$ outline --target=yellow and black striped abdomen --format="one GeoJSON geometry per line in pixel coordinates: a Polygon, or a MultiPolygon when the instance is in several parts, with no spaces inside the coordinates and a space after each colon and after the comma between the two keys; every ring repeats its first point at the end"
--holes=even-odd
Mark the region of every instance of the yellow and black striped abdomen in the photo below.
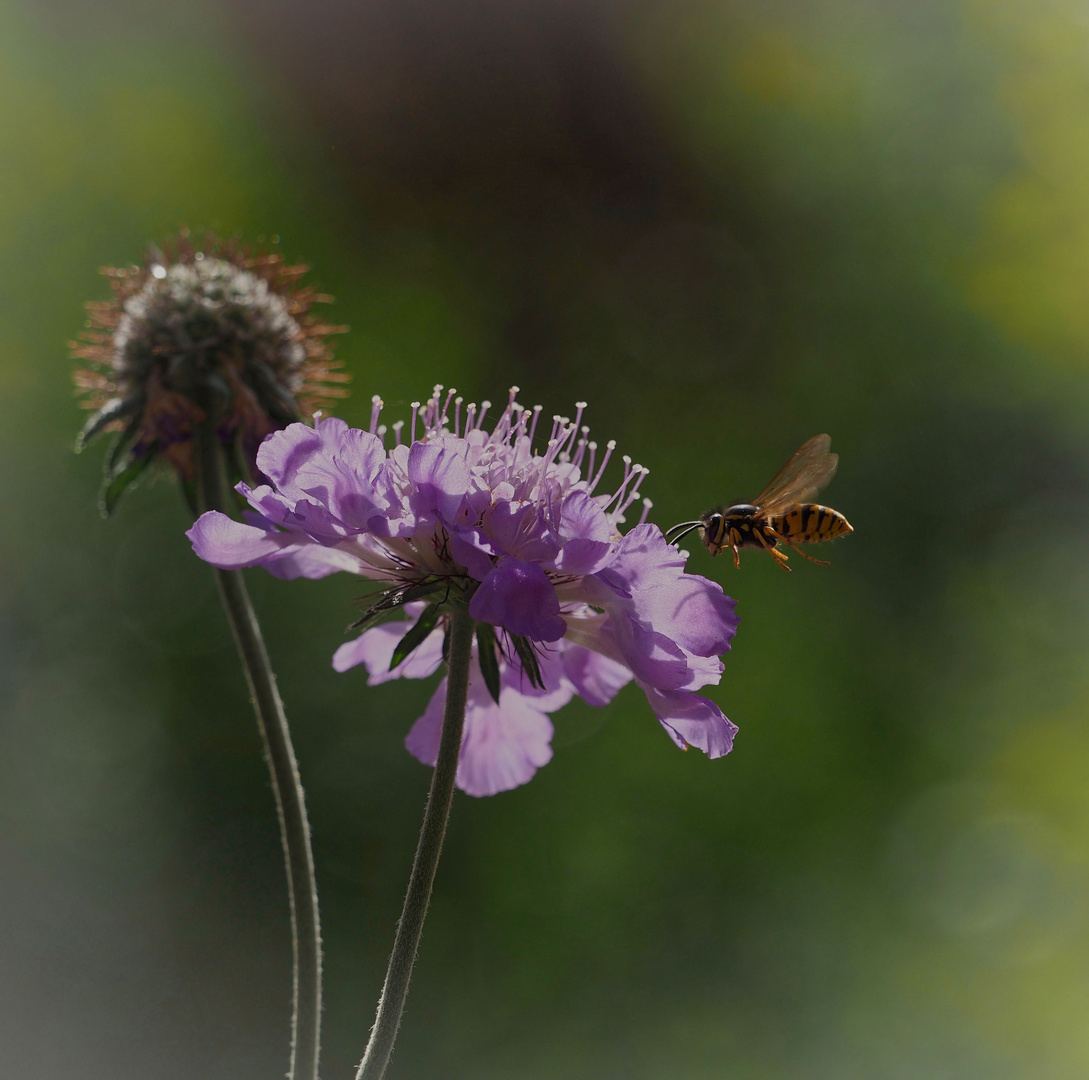
{"type": "Polygon", "coordinates": [[[796,505],[781,515],[770,516],[767,520],[770,530],[795,543],[816,543],[833,539],[852,531],[852,527],[844,516],[836,510],[819,504],[804,503],[796,505]]]}

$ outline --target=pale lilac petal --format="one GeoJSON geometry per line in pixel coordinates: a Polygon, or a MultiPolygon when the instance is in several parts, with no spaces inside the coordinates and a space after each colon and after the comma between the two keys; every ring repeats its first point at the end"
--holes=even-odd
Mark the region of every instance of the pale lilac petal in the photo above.
{"type": "Polygon", "coordinates": [[[612,560],[615,554],[611,526],[605,513],[594,499],[586,491],[576,491],[565,498],[561,506],[559,532],[563,546],[554,563],[556,569],[565,574],[580,575],[594,574],[612,560]]]}
{"type": "Polygon", "coordinates": [[[286,580],[299,579],[319,579],[337,572],[366,573],[366,569],[359,558],[344,550],[312,544],[286,551],[280,556],[266,562],[263,568],[274,576],[286,580]]]}
{"type": "Polygon", "coordinates": [[[208,511],[202,515],[186,533],[198,557],[222,569],[237,569],[259,565],[284,556],[286,548],[297,547],[300,538],[287,533],[271,532],[265,529],[237,522],[218,511],[208,511]]]}
{"type": "MultiPolygon", "coordinates": [[[[237,485],[235,490],[245,497],[254,510],[262,517],[271,523],[285,527],[289,527],[294,523],[293,502],[286,499],[265,484],[253,489],[243,482],[237,485]]],[[[244,511],[244,515],[252,524],[261,525],[258,521],[252,519],[252,511],[244,511]]]]}
{"type": "Polygon", "coordinates": [[[538,563],[550,563],[560,550],[560,543],[552,533],[537,506],[529,503],[514,504],[507,502],[497,501],[483,516],[482,528],[499,552],[514,556],[523,561],[538,563]]]}
{"type": "Polygon", "coordinates": [[[562,660],[566,676],[574,686],[579,695],[591,705],[602,706],[609,703],[623,686],[632,680],[633,674],[628,667],[584,647],[574,646],[564,650],[562,660]]]}
{"type": "Polygon", "coordinates": [[[512,690],[503,689],[498,706],[489,696],[476,696],[468,712],[457,777],[457,786],[470,796],[486,796],[512,789],[529,781],[538,769],[552,759],[551,740],[555,729],[547,715],[533,707],[532,701],[512,690]]]}
{"type": "Polygon", "coordinates": [[[615,549],[613,543],[594,540],[576,538],[566,542],[553,564],[558,571],[566,575],[586,575],[594,573],[612,561],[615,549]]]}
{"type": "Polygon", "coordinates": [[[379,439],[368,432],[348,428],[344,422],[334,418],[320,422],[317,428],[294,424],[269,436],[258,450],[258,467],[274,481],[281,495],[294,504],[294,513],[306,522],[305,527],[320,539],[340,533],[365,530],[371,518],[388,507],[384,486],[375,483],[385,462],[385,451],[379,439]]]}
{"type": "Polygon", "coordinates": [[[333,668],[340,673],[362,663],[368,668],[368,685],[376,685],[397,678],[427,678],[437,670],[442,661],[443,633],[437,627],[410,655],[390,672],[389,665],[397,645],[412,626],[413,620],[396,620],[368,630],[354,640],[341,645],[333,656],[333,668]]]}
{"type": "Polygon", "coordinates": [[[407,468],[408,476],[415,488],[408,502],[418,517],[434,517],[453,522],[463,497],[469,489],[470,477],[468,466],[463,455],[436,442],[420,443],[412,444],[408,455],[407,468]]]}
{"type": "Polygon", "coordinates": [[[514,634],[528,637],[535,641],[551,642],[560,639],[566,630],[566,624],[559,614],[560,606],[552,583],[539,566],[505,555],[482,581],[470,601],[470,613],[475,620],[500,626],[514,634]]]}
{"type": "Polygon", "coordinates": [[[720,682],[724,666],[722,660],[717,657],[711,657],[689,656],[688,661],[689,676],[685,683],[675,689],[684,690],[695,690],[707,685],[716,685],[720,682]]]}
{"type": "Polygon", "coordinates": [[[567,677],[562,653],[546,646],[537,650],[538,668],[544,688],[532,686],[528,676],[519,665],[501,663],[501,684],[531,699],[534,708],[542,712],[551,713],[568,703],[575,693],[575,686],[567,677]]]}
{"type": "Polygon", "coordinates": [[[681,747],[691,746],[704,751],[711,758],[718,758],[730,752],[738,727],[725,717],[720,708],[712,700],[693,693],[661,691],[644,685],[643,689],[653,710],[672,739],[681,747]]]}
{"type": "MultiPolygon", "coordinates": [[[[456,783],[461,790],[472,796],[485,796],[511,789],[527,782],[552,756],[551,742],[553,727],[547,716],[533,707],[532,701],[505,687],[497,706],[478,681],[471,681],[456,783]]],[[[405,741],[406,748],[424,764],[433,766],[437,758],[447,682],[443,679],[422,716],[414,724],[405,741]]]]}
{"type": "Polygon", "coordinates": [[[470,576],[480,581],[490,572],[494,564],[494,557],[499,553],[477,529],[455,528],[450,531],[449,549],[450,555],[454,562],[466,568],[470,576]]]}
{"type": "Polygon", "coordinates": [[[636,591],[636,608],[640,617],[671,637],[687,651],[698,656],[718,656],[730,649],[730,643],[741,619],[735,614],[736,601],[725,595],[718,584],[696,575],[683,574],[667,587],[636,591]]]}
{"type": "MultiPolygon", "coordinates": [[[[323,439],[319,430],[302,423],[294,423],[280,431],[276,431],[266,438],[257,452],[257,464],[262,473],[270,479],[274,485],[286,494],[292,486],[299,470],[323,449],[323,439]]],[[[330,418],[321,425],[322,429],[331,432],[347,424],[330,418]]]]}
{"type": "Polygon", "coordinates": [[[353,483],[364,487],[372,481],[385,459],[385,451],[379,439],[368,432],[349,428],[345,422],[336,418],[322,420],[314,429],[298,422],[270,435],[258,451],[258,466],[285,496],[316,495],[324,502],[338,491],[351,491],[353,483]]]}
{"type": "Polygon", "coordinates": [[[691,688],[689,662],[691,657],[670,637],[635,619],[623,615],[609,621],[602,629],[602,637],[611,636],[622,659],[640,681],[665,689],[691,688]]]}
{"type": "Polygon", "coordinates": [[[422,763],[432,767],[436,764],[441,735],[447,683],[445,676],[439,683],[424,712],[413,725],[405,739],[405,748],[422,763]]]}
{"type": "Polygon", "coordinates": [[[666,541],[657,526],[644,523],[623,537],[614,560],[600,575],[601,579],[619,589],[626,590],[632,597],[632,614],[673,639],[689,653],[702,656],[717,656],[728,650],[740,620],[735,613],[736,602],[723,594],[721,586],[704,578],[684,573],[685,557],[666,541]]]}
{"type": "Polygon", "coordinates": [[[367,568],[360,558],[344,550],[311,544],[306,535],[298,532],[281,532],[266,521],[251,513],[247,514],[256,524],[242,524],[213,510],[203,515],[186,534],[192,542],[195,553],[204,560],[223,569],[238,569],[261,564],[273,576],[287,580],[299,578],[316,579],[341,571],[367,573],[367,568]]]}

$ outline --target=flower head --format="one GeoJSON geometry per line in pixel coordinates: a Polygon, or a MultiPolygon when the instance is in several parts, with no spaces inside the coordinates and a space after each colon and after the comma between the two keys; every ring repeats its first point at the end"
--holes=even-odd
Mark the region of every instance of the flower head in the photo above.
{"type": "Polygon", "coordinates": [[[112,300],[88,303],[88,330],[72,347],[74,356],[87,363],[74,374],[86,407],[94,410],[80,437],[80,446],[104,430],[120,432],[106,465],[105,509],[109,512],[124,489],[156,458],[168,462],[186,485],[194,479],[194,431],[211,416],[220,440],[233,451],[235,478],[256,479],[256,450],[268,433],[311,415],[327,399],[345,391],[325,384],[347,381],[334,367],[327,336],[343,329],[323,322],[310,312],[314,303],[330,299],[297,284],[306,266],[287,266],[279,253],[259,254],[209,235],[198,250],[184,231],[162,251],[152,248],[143,266],[104,269],[115,292],[112,300]]]}
{"type": "MultiPolygon", "coordinates": [[[[516,401],[516,387],[490,431],[483,426],[490,404],[469,405],[438,387],[426,405],[413,404],[409,431],[395,423],[390,448],[378,421],[382,403],[375,398],[369,431],[357,430],[336,419],[293,425],[267,438],[256,462],[272,485],[238,488],[253,509],[245,525],[213,511],[202,516],[188,534],[199,557],[225,569],[262,565],[280,577],[320,577],[342,569],[382,583],[381,593],[359,624],[364,633],[336,651],[333,663],[339,672],[363,663],[373,684],[395,677],[427,677],[443,663],[443,613],[449,603],[465,603],[478,626],[457,784],[470,795],[490,794],[525,783],[551,756],[549,714],[578,694],[593,705],[604,705],[633,678],[674,743],[718,757],[729,752],[736,729],[715,703],[694,691],[718,681],[738,622],[733,602],[716,583],[684,572],[685,557],[645,518],[651,504],[644,498],[641,521],[624,536],[618,531],[647,471],[624,456],[621,485],[611,493],[597,494],[615,445],[610,442],[601,455],[582,424],[583,404],[573,420],[555,416],[541,452],[535,448],[541,409],[527,410],[516,401]]],[[[445,697],[445,678],[405,743],[420,761],[435,763],[445,697]]]]}

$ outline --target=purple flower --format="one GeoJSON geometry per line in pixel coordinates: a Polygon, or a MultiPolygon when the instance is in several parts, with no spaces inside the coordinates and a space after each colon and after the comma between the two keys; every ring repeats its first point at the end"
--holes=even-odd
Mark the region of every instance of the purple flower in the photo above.
{"type": "MultiPolygon", "coordinates": [[[[356,430],[333,418],[273,433],[260,447],[256,463],[272,485],[238,488],[252,508],[243,524],[213,511],[202,516],[188,534],[198,556],[224,569],[261,565],[280,577],[320,577],[343,569],[382,583],[384,591],[361,622],[369,628],[336,651],[333,663],[338,672],[363,663],[372,684],[399,677],[427,678],[442,665],[443,605],[465,601],[478,626],[457,784],[470,795],[492,794],[523,784],[551,758],[551,714],[577,694],[592,705],[605,705],[633,678],[670,737],[681,747],[695,746],[715,758],[730,752],[736,728],[698,688],[717,683],[738,622],[733,602],[716,583],[684,572],[685,556],[645,519],[651,503],[643,498],[642,520],[624,536],[618,531],[647,471],[624,456],[624,476],[614,493],[595,494],[615,446],[610,441],[601,457],[582,424],[583,403],[572,420],[557,416],[541,453],[534,448],[541,408],[529,411],[515,401],[516,389],[489,433],[482,425],[490,404],[470,405],[439,387],[423,408],[414,403],[407,443],[400,423],[393,425],[391,449],[378,419],[382,404],[376,397],[369,431],[356,430]],[[391,612],[408,617],[372,626],[391,612]]],[[[447,683],[444,679],[406,739],[407,748],[422,762],[435,763],[447,683]]]]}

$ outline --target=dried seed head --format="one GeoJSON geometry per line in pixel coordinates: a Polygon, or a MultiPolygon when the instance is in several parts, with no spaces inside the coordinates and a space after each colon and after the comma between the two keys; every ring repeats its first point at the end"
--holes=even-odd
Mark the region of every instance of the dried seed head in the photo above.
{"type": "Polygon", "coordinates": [[[188,490],[194,478],[194,435],[198,426],[211,418],[229,454],[235,479],[254,480],[256,448],[270,432],[311,415],[333,398],[344,396],[347,376],[337,371],[328,336],[345,330],[322,321],[310,311],[314,304],[331,299],[297,283],[307,267],[286,265],[279,253],[255,253],[233,242],[207,236],[198,248],[184,231],[161,250],[152,248],[142,266],[103,269],[113,288],[113,300],[88,303],[89,321],[80,341],[72,343],[73,356],[85,362],[74,374],[85,407],[95,410],[80,436],[79,447],[104,430],[120,432],[106,464],[105,511],[110,512],[124,489],[157,458],[170,463],[188,490]]]}

